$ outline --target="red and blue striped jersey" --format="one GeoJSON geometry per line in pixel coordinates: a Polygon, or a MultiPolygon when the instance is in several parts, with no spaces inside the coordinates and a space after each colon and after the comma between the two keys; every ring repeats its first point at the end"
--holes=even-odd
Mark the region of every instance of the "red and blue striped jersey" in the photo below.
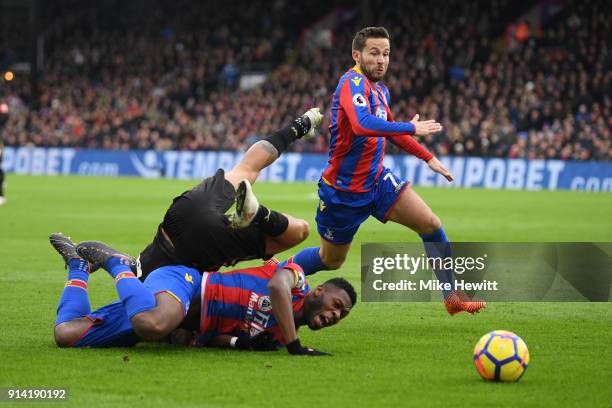
{"type": "MultiPolygon", "coordinates": [[[[280,345],[286,344],[273,313],[267,285],[279,266],[273,264],[221,273],[217,272],[204,273],[202,277],[201,294],[201,310],[199,335],[196,341],[196,345],[204,347],[211,338],[222,334],[254,336],[263,331],[271,332],[280,345]]],[[[291,293],[294,313],[302,308],[305,298],[310,294],[310,287],[300,266],[294,263],[288,263],[282,267],[294,272],[294,285],[291,293]]]]}
{"type": "Polygon", "coordinates": [[[381,172],[387,138],[404,150],[426,161],[434,157],[411,136],[415,132],[414,124],[406,122],[394,122],[389,107],[390,96],[387,88],[383,84],[370,82],[356,65],[341,77],[333,97],[330,112],[330,144],[329,159],[322,175],[323,182],[338,190],[352,192],[366,192],[372,189],[381,172]]]}

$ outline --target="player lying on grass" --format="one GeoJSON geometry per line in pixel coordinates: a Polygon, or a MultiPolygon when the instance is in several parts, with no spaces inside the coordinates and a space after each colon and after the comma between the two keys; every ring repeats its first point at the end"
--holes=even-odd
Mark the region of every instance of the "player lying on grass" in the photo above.
{"type": "Polygon", "coordinates": [[[149,274],[143,284],[130,269],[130,258],[100,242],[83,242],[76,248],[70,239],[60,234],[52,234],[49,241],[62,257],[68,268],[68,279],[59,302],[54,330],[55,341],[61,347],[128,347],[142,341],[166,341],[173,338],[175,343],[209,347],[228,347],[246,350],[276,350],[284,345],[292,355],[325,355],[326,353],[302,346],[297,336],[298,327],[307,325],[312,331],[334,325],[347,315],[356,302],[356,293],[351,284],[341,278],[333,278],[312,290],[298,264],[289,263],[279,268],[277,262],[267,261],[264,266],[248,268],[224,273],[206,272],[202,275],[195,269],[179,265],[164,266],[149,274]],[[114,280],[120,300],[91,312],[88,295],[88,276],[101,265],[114,280]],[[183,328],[177,329],[182,322],[183,328]]]}
{"type": "MultiPolygon", "coordinates": [[[[203,272],[216,270],[222,266],[233,265],[239,261],[257,258],[266,258],[292,247],[303,241],[308,236],[308,223],[268,209],[258,203],[250,188],[250,183],[254,183],[260,171],[270,164],[297,138],[312,136],[321,119],[318,109],[313,109],[269,137],[253,145],[235,167],[226,174],[221,170],[192,189],[175,198],[158,229],[155,239],[140,255],[138,262],[127,256],[125,261],[143,282],[150,272],[164,266],[181,265],[203,272]],[[233,204],[236,200],[236,213],[229,217],[224,214],[233,204]]],[[[168,335],[168,326],[176,327],[175,319],[169,318],[167,324],[157,324],[149,331],[147,339],[160,339],[168,335]]],[[[173,310],[172,303],[160,302],[156,305],[160,318],[172,315],[173,310]]],[[[60,245],[65,238],[59,235],[50,239],[59,241],[53,245],[60,245]]],[[[101,251],[105,247],[96,246],[96,250],[101,251]]],[[[110,257],[113,253],[99,254],[110,257]]]]}
{"type": "MultiPolygon", "coordinates": [[[[372,215],[385,224],[389,220],[405,226],[418,233],[423,241],[428,257],[434,258],[450,256],[450,244],[439,219],[417,193],[408,187],[408,183],[395,175],[383,163],[387,140],[407,152],[425,161],[433,171],[442,175],[450,182],[453,178],[449,171],[429,152],[414,139],[411,135],[426,136],[442,131],[442,126],[434,120],[419,121],[418,114],[409,122],[395,122],[391,114],[389,91],[381,82],[385,75],[389,64],[390,46],[389,34],[384,27],[369,27],[359,31],[355,36],[352,46],[352,56],[356,65],[342,76],[333,96],[330,114],[330,144],[329,161],[321,176],[318,193],[320,198],[316,216],[318,231],[321,237],[320,247],[306,248],[293,258],[301,265],[307,275],[323,270],[337,269],[344,263],[353,239],[360,225],[372,215]]],[[[446,308],[450,314],[466,311],[473,313],[484,307],[485,303],[472,301],[463,293],[446,289],[443,294],[446,308]]],[[[435,270],[438,280],[443,283],[454,283],[453,270],[435,270]]]]}
{"type": "Polygon", "coordinates": [[[207,178],[191,190],[184,193],[174,199],[158,229],[153,241],[142,251],[134,270],[142,281],[152,271],[162,266],[180,264],[202,271],[217,271],[221,266],[230,266],[240,261],[259,258],[266,259],[272,255],[293,247],[308,237],[309,227],[307,222],[275,211],[258,204],[251,191],[251,187],[261,171],[275,161],[295,139],[312,137],[322,118],[318,108],[313,108],[288,125],[250,147],[238,164],[226,173],[220,168],[213,177],[207,178]],[[224,215],[236,200],[236,213],[231,220],[224,215]]]}

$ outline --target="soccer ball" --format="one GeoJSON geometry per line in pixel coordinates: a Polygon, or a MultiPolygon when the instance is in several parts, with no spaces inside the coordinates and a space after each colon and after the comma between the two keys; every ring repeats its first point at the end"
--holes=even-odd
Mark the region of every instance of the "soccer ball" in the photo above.
{"type": "Polygon", "coordinates": [[[477,371],[483,379],[492,381],[515,382],[519,380],[528,368],[529,358],[529,353],[525,342],[518,336],[510,331],[500,330],[496,330],[485,335],[478,341],[475,347],[473,355],[474,363],[477,371]]]}

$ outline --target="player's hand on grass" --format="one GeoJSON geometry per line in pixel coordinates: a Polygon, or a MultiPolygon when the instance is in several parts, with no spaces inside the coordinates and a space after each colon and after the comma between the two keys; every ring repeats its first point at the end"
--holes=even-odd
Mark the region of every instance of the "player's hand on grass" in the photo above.
{"type": "Polygon", "coordinates": [[[286,347],[289,353],[293,355],[300,355],[321,356],[327,356],[331,355],[331,354],[313,349],[308,347],[303,347],[298,338],[292,342],[287,344],[286,347]]]}
{"type": "Polygon", "coordinates": [[[238,337],[235,343],[235,348],[243,350],[266,351],[278,351],[278,342],[274,337],[273,333],[267,332],[263,332],[251,337],[246,335],[238,337]]]}
{"type": "Polygon", "coordinates": [[[427,136],[427,135],[439,132],[442,130],[442,125],[434,120],[419,121],[419,116],[417,113],[410,122],[414,125],[415,129],[415,135],[418,136],[427,136]]]}
{"type": "Polygon", "coordinates": [[[430,168],[431,169],[435,172],[442,175],[451,183],[454,179],[447,168],[441,164],[441,162],[435,157],[431,158],[427,163],[430,168]]]}

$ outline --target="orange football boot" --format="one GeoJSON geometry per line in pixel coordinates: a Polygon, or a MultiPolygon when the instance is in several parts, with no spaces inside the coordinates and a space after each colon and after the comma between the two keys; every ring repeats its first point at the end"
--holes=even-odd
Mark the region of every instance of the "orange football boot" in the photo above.
{"type": "Polygon", "coordinates": [[[452,291],[446,298],[444,301],[445,307],[449,314],[454,315],[464,311],[473,314],[479,312],[482,308],[486,307],[486,301],[476,301],[470,298],[466,293],[459,291],[452,291]]]}

